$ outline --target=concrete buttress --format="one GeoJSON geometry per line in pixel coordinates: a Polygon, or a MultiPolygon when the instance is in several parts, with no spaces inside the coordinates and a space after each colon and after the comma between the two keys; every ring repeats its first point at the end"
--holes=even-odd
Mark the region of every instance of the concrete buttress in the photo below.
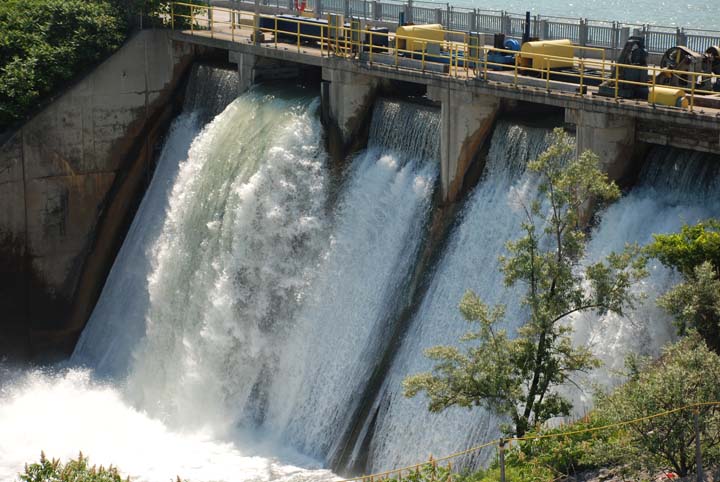
{"type": "Polygon", "coordinates": [[[241,94],[250,88],[255,83],[255,68],[257,57],[252,54],[233,51],[229,51],[229,62],[237,64],[239,77],[238,94],[241,94]]]}
{"type": "Polygon", "coordinates": [[[462,91],[445,88],[434,92],[428,91],[430,97],[441,102],[441,175],[442,195],[444,202],[452,202],[456,200],[462,188],[464,177],[477,153],[485,141],[493,126],[501,104],[500,97],[476,94],[466,91],[462,91]]]}
{"type": "Polygon", "coordinates": [[[589,149],[599,156],[602,169],[606,172],[611,180],[620,181],[631,172],[635,149],[635,138],[636,122],[634,118],[624,116],[570,109],[566,109],[566,122],[576,124],[576,133],[577,153],[579,154],[589,149]]]}
{"type": "Polygon", "coordinates": [[[324,110],[327,114],[331,123],[338,128],[342,143],[346,148],[354,143],[356,137],[367,120],[379,83],[379,78],[323,67],[322,72],[323,81],[327,83],[326,95],[323,95],[324,110]]]}

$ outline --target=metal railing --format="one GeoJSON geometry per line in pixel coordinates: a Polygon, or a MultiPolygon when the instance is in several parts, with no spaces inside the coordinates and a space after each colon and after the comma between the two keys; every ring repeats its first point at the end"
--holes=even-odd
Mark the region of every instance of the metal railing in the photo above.
{"type": "Polygon", "coordinates": [[[686,85],[670,87],[685,94],[689,110],[694,111],[698,96],[718,93],[709,88],[720,86],[720,75],[621,64],[606,60],[606,51],[601,48],[578,45],[572,45],[572,55],[563,56],[518,52],[470,43],[470,34],[457,30],[443,29],[444,40],[427,40],[416,37],[370,30],[367,26],[353,29],[345,25],[333,30],[328,25],[308,20],[288,18],[281,19],[284,27],[280,29],[277,17],[238,10],[174,2],[171,6],[171,23],[173,27],[184,23],[189,34],[223,38],[232,41],[259,41],[260,32],[272,39],[269,43],[276,48],[281,44],[294,46],[298,52],[308,53],[310,49],[319,49],[320,56],[342,57],[354,61],[365,61],[371,66],[380,65],[397,69],[414,70],[433,75],[438,74],[458,78],[501,82],[516,87],[523,85],[544,86],[547,92],[558,91],[566,93],[570,90],[577,96],[588,96],[588,88],[604,83],[609,89],[611,98],[620,99],[623,87],[643,87],[649,89],[648,103],[659,106],[655,88],[665,86],[657,80],[673,77],[686,85]],[[619,73],[624,70],[644,70],[649,80],[645,82],[626,80],[619,73]],[[512,64],[496,62],[492,54],[511,56],[512,64]],[[317,34],[310,34],[302,30],[304,24],[317,34]],[[382,38],[383,47],[378,45],[378,38],[382,38]],[[562,65],[563,71],[554,70],[562,65]],[[262,18],[266,26],[260,27],[262,18]]]}
{"type": "MultiPolygon", "coordinates": [[[[627,23],[552,16],[535,15],[531,17],[532,35],[542,40],[561,38],[567,38],[577,44],[618,50],[622,48],[630,35],[644,36],[649,53],[661,54],[673,46],[680,45],[701,52],[713,45],[720,45],[720,31],[692,29],[683,27],[668,27],[648,24],[642,25],[627,23]]],[[[522,36],[525,20],[525,15],[503,11],[472,9],[452,6],[446,3],[411,1],[404,2],[392,1],[352,0],[353,4],[366,4],[363,8],[357,6],[347,9],[342,4],[348,0],[316,0],[312,6],[313,11],[319,15],[330,13],[362,16],[367,11],[366,19],[396,23],[402,11],[407,21],[418,23],[441,23],[445,28],[491,34],[500,33],[517,37],[522,36]]],[[[292,10],[292,4],[284,0],[257,0],[263,5],[276,5],[292,10]]],[[[237,4],[254,5],[256,0],[232,0],[237,4]]]]}

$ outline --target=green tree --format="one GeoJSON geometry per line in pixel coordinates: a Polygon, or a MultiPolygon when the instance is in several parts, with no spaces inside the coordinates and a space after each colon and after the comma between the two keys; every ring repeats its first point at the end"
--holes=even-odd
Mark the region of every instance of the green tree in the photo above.
{"type": "MultiPolygon", "coordinates": [[[[23,473],[19,474],[19,480],[23,482],[124,482],[116,468],[112,466],[106,468],[102,466],[98,467],[89,465],[89,459],[80,453],[77,459],[72,459],[65,464],[56,459],[48,460],[43,452],[41,454],[40,461],[29,465],[25,464],[25,469],[23,473]]],[[[126,480],[129,482],[129,476],[126,480]]]]}
{"type": "MultiPolygon", "coordinates": [[[[645,417],[691,404],[720,400],[720,357],[709,349],[701,337],[694,331],[677,343],[667,346],[658,360],[647,358],[632,358],[628,360],[629,380],[609,395],[600,395],[597,402],[597,411],[601,417],[612,422],[621,422],[645,417]]],[[[682,477],[695,470],[695,431],[692,410],[683,410],[631,424],[625,427],[629,438],[624,445],[628,462],[639,463],[647,469],[654,470],[670,467],[682,477]]],[[[704,464],[712,466],[720,462],[720,407],[709,405],[699,407],[698,412],[704,464]]]]}
{"type": "Polygon", "coordinates": [[[654,240],[647,248],[649,254],[657,258],[665,265],[678,271],[683,277],[683,281],[659,298],[658,304],[673,316],[680,335],[684,335],[688,329],[696,329],[714,351],[720,354],[720,220],[710,219],[692,226],[684,225],[679,233],[654,235],[654,240]]]}
{"type": "Polygon", "coordinates": [[[125,24],[119,12],[109,2],[102,0],[5,0],[0,3],[0,131],[21,118],[43,97],[48,95],[62,83],[102,59],[121,45],[125,37],[125,24]]]}
{"type": "Polygon", "coordinates": [[[430,411],[440,411],[452,405],[466,407],[483,406],[512,420],[513,427],[505,429],[521,437],[529,428],[541,424],[552,417],[570,414],[571,403],[552,388],[568,381],[572,374],[589,370],[598,364],[586,347],[574,347],[570,341],[571,330],[566,318],[575,313],[588,311],[621,313],[633,302],[629,289],[633,282],[644,275],[644,263],[636,246],[630,246],[622,253],[609,255],[606,260],[587,266],[579,264],[585,250],[586,237],[582,224],[583,212],[591,202],[599,207],[618,198],[620,191],[599,168],[597,155],[587,151],[574,158],[574,142],[562,129],[555,129],[553,144],[527,167],[539,176],[540,198],[524,206],[525,219],[522,225],[523,237],[507,244],[508,255],[500,258],[506,286],[521,284],[526,291],[521,301],[525,308],[523,323],[513,339],[499,325],[505,318],[505,306],[490,307],[471,291],[467,292],[460,305],[462,316],[476,328],[461,338],[465,349],[449,346],[439,346],[428,349],[425,355],[436,362],[433,371],[410,376],[404,382],[405,396],[412,397],[421,392],[427,392],[430,411]]]}

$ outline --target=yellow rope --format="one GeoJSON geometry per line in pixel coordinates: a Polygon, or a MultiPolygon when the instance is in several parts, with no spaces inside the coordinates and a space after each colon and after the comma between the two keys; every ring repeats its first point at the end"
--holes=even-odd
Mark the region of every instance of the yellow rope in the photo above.
{"type": "Polygon", "coordinates": [[[479,451],[490,446],[498,444],[502,441],[509,443],[515,441],[526,441],[564,437],[586,433],[596,432],[613,428],[617,428],[665,416],[690,409],[696,409],[701,407],[714,406],[720,406],[720,402],[699,402],[668,410],[647,416],[627,421],[619,422],[599,427],[594,427],[566,432],[501,439],[495,439],[477,446],[436,459],[432,459],[428,462],[424,462],[383,472],[346,479],[340,482],[352,482],[387,478],[391,475],[418,469],[432,463],[444,462],[471,453],[479,451]]]}

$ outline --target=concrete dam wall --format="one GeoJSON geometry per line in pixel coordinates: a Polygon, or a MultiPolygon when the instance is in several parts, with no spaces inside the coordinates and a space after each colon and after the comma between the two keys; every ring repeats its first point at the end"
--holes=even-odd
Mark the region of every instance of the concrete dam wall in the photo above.
{"type": "Polygon", "coordinates": [[[29,356],[34,349],[56,347],[65,350],[72,345],[90,313],[122,238],[123,232],[152,171],[153,152],[174,109],[172,98],[176,88],[199,48],[171,41],[166,31],[146,30],[136,34],[115,54],[70,88],[17,130],[4,138],[0,150],[0,345],[0,353],[22,357],[29,356]]]}

